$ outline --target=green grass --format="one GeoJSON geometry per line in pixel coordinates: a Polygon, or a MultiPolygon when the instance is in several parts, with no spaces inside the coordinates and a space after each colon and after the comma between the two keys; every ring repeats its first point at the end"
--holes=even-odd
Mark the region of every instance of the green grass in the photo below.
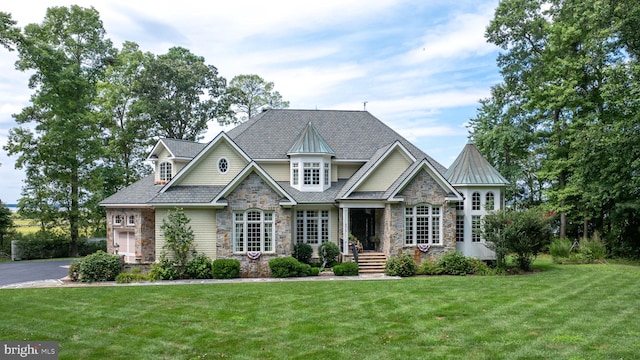
{"type": "Polygon", "coordinates": [[[187,359],[210,358],[253,359],[342,359],[346,358],[395,359],[635,359],[640,353],[640,267],[620,264],[558,266],[545,259],[537,264],[545,270],[531,275],[484,277],[418,277],[392,281],[334,281],[234,283],[195,285],[99,287],[0,290],[0,307],[3,311],[0,327],[0,340],[47,340],[60,341],[60,359],[187,359]]]}

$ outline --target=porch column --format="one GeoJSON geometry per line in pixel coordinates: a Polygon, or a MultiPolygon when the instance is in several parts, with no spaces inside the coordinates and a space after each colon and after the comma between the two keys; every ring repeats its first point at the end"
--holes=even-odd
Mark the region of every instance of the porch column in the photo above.
{"type": "Polygon", "coordinates": [[[343,244],[344,254],[347,255],[349,254],[349,210],[346,206],[343,209],[343,224],[342,228],[343,232],[343,244]]]}

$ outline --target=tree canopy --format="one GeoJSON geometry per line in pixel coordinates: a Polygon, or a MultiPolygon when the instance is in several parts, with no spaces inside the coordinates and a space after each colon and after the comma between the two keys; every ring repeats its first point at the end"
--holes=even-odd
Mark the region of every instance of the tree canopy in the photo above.
{"type": "Polygon", "coordinates": [[[503,81],[492,88],[491,97],[482,100],[476,116],[470,123],[472,135],[479,148],[514,185],[508,194],[514,205],[529,206],[542,203],[560,213],[560,236],[586,236],[595,229],[606,235],[613,253],[640,255],[640,161],[640,114],[639,109],[640,77],[639,52],[640,4],[634,2],[612,1],[603,2],[524,0],[502,0],[486,32],[486,39],[504,49],[497,59],[503,81]]]}
{"type": "Polygon", "coordinates": [[[230,82],[225,95],[225,100],[229,109],[226,117],[220,117],[219,120],[222,124],[227,124],[231,123],[235,124],[243,122],[255,115],[262,109],[266,109],[271,108],[276,109],[289,108],[289,102],[284,100],[279,92],[274,90],[274,82],[267,82],[259,76],[254,74],[236,75],[230,82]]]}

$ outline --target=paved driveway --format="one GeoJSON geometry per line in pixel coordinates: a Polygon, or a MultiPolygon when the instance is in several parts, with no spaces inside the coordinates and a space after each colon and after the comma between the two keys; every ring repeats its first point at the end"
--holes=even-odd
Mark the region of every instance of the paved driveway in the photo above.
{"type": "Polygon", "coordinates": [[[60,279],[66,276],[68,271],[68,266],[72,260],[48,260],[46,261],[20,261],[4,262],[0,263],[0,287],[11,284],[26,282],[45,280],[60,279]]]}

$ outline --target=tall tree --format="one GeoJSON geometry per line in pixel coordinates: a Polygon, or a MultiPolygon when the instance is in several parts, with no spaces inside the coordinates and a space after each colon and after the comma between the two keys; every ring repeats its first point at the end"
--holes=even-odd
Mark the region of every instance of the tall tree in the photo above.
{"type": "MultiPolygon", "coordinates": [[[[503,0],[499,5],[486,33],[487,39],[504,50],[497,59],[504,80],[492,93],[492,97],[483,101],[477,117],[472,123],[474,138],[489,145],[480,148],[482,152],[502,151],[511,158],[522,156],[521,148],[527,149],[524,159],[537,166],[535,175],[542,182],[543,198],[550,207],[560,211],[560,235],[586,233],[599,229],[608,239],[610,244],[629,254],[629,247],[640,257],[640,203],[638,199],[640,171],[637,152],[639,135],[637,95],[640,91],[639,52],[640,3],[619,1],[586,2],[578,0],[503,0]],[[518,132],[525,123],[532,136],[525,138],[524,147],[490,149],[497,144],[488,140],[504,138],[518,132]],[[491,124],[508,124],[506,129],[491,124]]],[[[504,155],[498,162],[506,163],[504,155]]]]}
{"type": "Polygon", "coordinates": [[[267,82],[259,76],[254,74],[247,74],[245,75],[237,75],[229,83],[225,96],[225,100],[230,108],[229,116],[225,118],[219,118],[220,124],[227,124],[231,123],[235,124],[243,122],[255,115],[262,109],[270,108],[279,109],[289,107],[289,102],[284,100],[279,92],[274,90],[274,82],[267,82]]]}
{"type": "Polygon", "coordinates": [[[121,50],[116,53],[106,68],[104,79],[98,83],[98,96],[96,100],[96,104],[106,146],[103,165],[109,171],[103,175],[108,177],[105,190],[105,197],[136,181],[150,171],[143,162],[149,143],[149,131],[152,127],[146,116],[135,109],[138,104],[138,97],[135,90],[141,77],[144,68],[143,64],[153,58],[152,54],[142,52],[137,44],[132,42],[125,42],[121,50]]]}
{"type": "Polygon", "coordinates": [[[44,195],[68,221],[72,255],[76,255],[80,224],[85,213],[83,209],[93,189],[89,187],[94,183],[91,179],[102,152],[99,124],[93,110],[98,80],[104,71],[105,60],[112,58],[112,44],[105,36],[105,32],[98,13],[94,8],[83,8],[75,6],[49,8],[42,23],[26,25],[22,33],[22,38],[17,44],[19,58],[16,65],[19,70],[33,72],[28,85],[35,91],[31,97],[31,104],[14,117],[20,126],[11,130],[8,143],[5,148],[12,155],[18,155],[16,166],[40,175],[32,179],[26,178],[26,187],[36,188],[43,179],[48,179],[50,193],[44,195]]]}
{"type": "Polygon", "coordinates": [[[20,36],[20,29],[14,25],[17,23],[12,19],[10,13],[0,12],[0,44],[8,50],[14,50],[13,46],[18,40],[20,36]]]}
{"type": "Polygon", "coordinates": [[[226,88],[226,80],[218,75],[216,67],[205,64],[205,59],[192,53],[187,49],[179,47],[172,47],[168,53],[146,60],[137,91],[140,101],[138,111],[149,119],[153,124],[152,135],[162,137],[197,141],[206,130],[208,121],[215,119],[225,111],[220,100],[226,88]]]}

